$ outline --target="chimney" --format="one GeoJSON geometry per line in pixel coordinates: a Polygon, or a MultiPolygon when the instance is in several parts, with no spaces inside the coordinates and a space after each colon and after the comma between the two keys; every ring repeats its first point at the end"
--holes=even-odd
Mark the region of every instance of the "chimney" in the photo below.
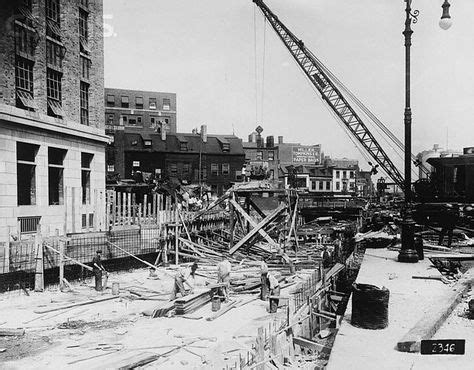
{"type": "Polygon", "coordinates": [[[283,144],[283,136],[278,136],[278,144],[283,144]]]}
{"type": "Polygon", "coordinates": [[[266,147],[274,147],[274,136],[267,136],[266,139],[266,147]]]}
{"type": "Polygon", "coordinates": [[[207,141],[207,126],[205,125],[201,125],[201,137],[203,142],[206,143],[207,141]]]}
{"type": "Polygon", "coordinates": [[[161,129],[161,138],[164,142],[166,140],[167,132],[165,126],[164,128],[164,124],[161,129]]]}

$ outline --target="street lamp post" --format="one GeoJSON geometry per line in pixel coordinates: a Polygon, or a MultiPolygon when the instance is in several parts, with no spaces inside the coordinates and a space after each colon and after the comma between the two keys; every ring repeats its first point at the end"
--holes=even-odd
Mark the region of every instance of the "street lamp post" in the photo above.
{"type": "MultiPolygon", "coordinates": [[[[405,199],[401,235],[401,249],[398,256],[398,262],[404,262],[413,263],[418,261],[418,255],[414,248],[414,235],[415,223],[411,215],[411,204],[412,200],[411,181],[411,135],[412,115],[410,103],[410,59],[411,37],[413,32],[411,28],[411,24],[416,22],[420,11],[411,9],[412,0],[405,0],[406,4],[405,14],[406,12],[405,27],[403,32],[405,43],[405,103],[404,118],[405,134],[404,181],[405,199]]],[[[442,29],[447,30],[451,25],[451,19],[449,13],[449,9],[450,5],[448,0],[444,0],[442,7],[443,13],[439,24],[442,29]]]]}

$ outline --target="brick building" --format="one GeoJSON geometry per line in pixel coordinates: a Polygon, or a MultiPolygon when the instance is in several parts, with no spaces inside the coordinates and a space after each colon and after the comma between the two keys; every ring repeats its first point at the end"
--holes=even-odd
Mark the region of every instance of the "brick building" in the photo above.
{"type": "Polygon", "coordinates": [[[109,135],[118,130],[139,129],[146,132],[155,132],[160,134],[161,130],[165,130],[169,133],[176,133],[177,129],[176,114],[176,94],[172,93],[154,92],[146,91],[106,88],[104,94],[106,131],[109,135]]]}
{"type": "Polygon", "coordinates": [[[342,194],[346,195],[348,194],[355,195],[357,192],[356,181],[359,170],[358,161],[353,159],[344,158],[340,159],[333,159],[329,158],[324,163],[325,167],[332,169],[333,177],[333,192],[336,194],[342,194]]]}
{"type": "Polygon", "coordinates": [[[233,182],[242,181],[242,168],[244,164],[245,158],[241,140],[233,135],[208,135],[204,125],[199,133],[178,133],[168,134],[165,130],[159,133],[147,133],[139,129],[115,131],[113,146],[109,146],[108,167],[114,166],[115,171],[119,174],[121,179],[131,179],[134,172],[141,171],[145,180],[150,176],[155,176],[162,179],[174,179],[183,184],[205,184],[211,187],[213,193],[222,194],[233,182]]]}
{"type": "Polygon", "coordinates": [[[108,139],[104,132],[103,81],[103,19],[102,0],[17,0],[1,2],[0,24],[0,149],[0,241],[8,240],[9,235],[23,237],[32,232],[41,224],[43,234],[48,234],[79,231],[86,229],[99,229],[104,227],[103,209],[105,185],[105,145],[108,139]]]}
{"type": "Polygon", "coordinates": [[[263,130],[259,125],[255,132],[251,133],[248,138],[248,142],[243,142],[243,147],[245,154],[246,178],[253,180],[260,180],[265,179],[274,180],[278,180],[278,148],[275,144],[273,136],[267,136],[265,143],[261,134],[263,130]]]}

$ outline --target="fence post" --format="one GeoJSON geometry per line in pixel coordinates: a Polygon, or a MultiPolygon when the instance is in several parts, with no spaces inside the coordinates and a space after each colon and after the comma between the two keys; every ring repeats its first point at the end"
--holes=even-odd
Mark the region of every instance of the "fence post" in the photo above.
{"type": "Polygon", "coordinates": [[[59,258],[59,287],[60,291],[62,291],[64,287],[64,249],[65,251],[64,244],[64,240],[59,240],[59,253],[60,251],[59,258]]]}
{"type": "Polygon", "coordinates": [[[175,225],[175,264],[178,265],[179,263],[178,251],[179,247],[179,230],[178,213],[178,203],[177,196],[175,196],[175,213],[174,211],[175,219],[174,221],[175,225]]]}
{"type": "MultiPolygon", "coordinates": [[[[265,354],[264,349],[265,342],[264,335],[264,331],[263,327],[259,327],[258,330],[258,334],[256,344],[256,362],[259,363],[264,361],[265,354]]],[[[257,370],[264,370],[266,365],[262,364],[257,366],[257,370]]]]}
{"type": "Polygon", "coordinates": [[[40,292],[44,291],[44,277],[43,254],[43,243],[41,233],[41,226],[42,225],[38,224],[37,231],[34,241],[35,263],[35,291],[40,292]]]}

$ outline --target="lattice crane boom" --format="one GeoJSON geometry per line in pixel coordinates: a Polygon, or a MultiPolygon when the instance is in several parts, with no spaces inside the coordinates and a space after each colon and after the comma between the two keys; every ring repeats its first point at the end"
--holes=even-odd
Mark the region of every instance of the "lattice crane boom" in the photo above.
{"type": "Polygon", "coordinates": [[[302,40],[298,39],[278,18],[267,6],[262,0],[252,0],[259,8],[303,71],[315,87],[320,93],[323,99],[340,119],[345,126],[377,163],[397,185],[404,189],[404,178],[356,112],[351,106],[322,67],[320,63],[311,51],[306,48],[302,40]]]}

